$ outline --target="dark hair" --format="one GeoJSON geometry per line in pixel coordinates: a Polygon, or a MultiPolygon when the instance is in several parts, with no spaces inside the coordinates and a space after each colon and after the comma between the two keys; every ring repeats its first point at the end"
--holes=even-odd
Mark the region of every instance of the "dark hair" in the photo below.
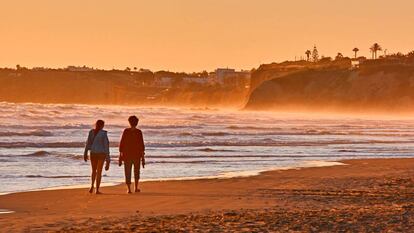
{"type": "Polygon", "coordinates": [[[102,120],[97,120],[95,124],[95,130],[99,131],[99,130],[103,129],[105,122],[102,120]]]}
{"type": "Polygon", "coordinates": [[[139,120],[134,114],[132,117],[131,115],[128,119],[129,122],[131,126],[136,127],[138,124],[139,120]]]}

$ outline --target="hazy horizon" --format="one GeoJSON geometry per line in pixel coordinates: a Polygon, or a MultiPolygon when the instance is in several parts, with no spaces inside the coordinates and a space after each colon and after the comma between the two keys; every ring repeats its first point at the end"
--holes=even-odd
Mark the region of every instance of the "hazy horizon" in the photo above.
{"type": "Polygon", "coordinates": [[[298,58],[307,50],[317,45],[321,55],[334,56],[338,51],[347,56],[353,56],[352,49],[357,46],[360,50],[360,55],[369,56],[369,46],[376,41],[389,53],[410,51],[414,35],[409,29],[414,18],[410,11],[414,6],[414,2],[406,0],[395,2],[366,0],[368,1],[303,1],[297,2],[263,0],[259,1],[212,0],[204,1],[181,0],[175,1],[135,1],[127,0],[122,3],[110,1],[85,1],[76,0],[68,2],[47,0],[37,1],[16,1],[2,2],[0,9],[2,19],[0,23],[1,43],[0,67],[13,67],[17,64],[28,67],[45,66],[55,68],[70,65],[85,65],[106,69],[132,67],[147,68],[152,70],[191,71],[213,70],[218,67],[231,67],[239,69],[251,69],[263,63],[276,62],[298,58]]]}

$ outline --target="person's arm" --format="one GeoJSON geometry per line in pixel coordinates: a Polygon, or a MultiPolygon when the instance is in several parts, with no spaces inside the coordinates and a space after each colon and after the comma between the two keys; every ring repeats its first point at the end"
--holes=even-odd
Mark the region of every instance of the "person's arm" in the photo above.
{"type": "Polygon", "coordinates": [[[104,141],[104,145],[106,157],[106,160],[109,164],[110,160],[110,153],[109,144],[109,140],[106,132],[105,134],[104,141]]]}
{"type": "Polygon", "coordinates": [[[107,134],[108,133],[105,133],[104,142],[105,151],[106,157],[106,162],[105,169],[106,171],[109,170],[110,162],[110,155],[109,144],[109,140],[107,134]]]}
{"type": "Polygon", "coordinates": [[[145,151],[145,146],[143,136],[143,134],[141,130],[139,132],[139,142],[138,142],[141,148],[141,150],[144,157],[145,151]]]}
{"type": "Polygon", "coordinates": [[[87,159],[88,152],[90,149],[90,147],[92,142],[91,142],[92,140],[91,135],[91,131],[89,131],[88,137],[85,144],[84,156],[84,160],[86,163],[87,159]]]}
{"type": "Polygon", "coordinates": [[[141,156],[142,167],[145,168],[145,146],[144,142],[143,135],[142,131],[140,131],[140,142],[142,146],[142,158],[141,156]]]}
{"type": "Polygon", "coordinates": [[[119,160],[118,165],[121,166],[122,164],[123,159],[123,155],[125,144],[125,129],[122,134],[121,139],[119,146],[119,155],[118,162],[119,160]]]}

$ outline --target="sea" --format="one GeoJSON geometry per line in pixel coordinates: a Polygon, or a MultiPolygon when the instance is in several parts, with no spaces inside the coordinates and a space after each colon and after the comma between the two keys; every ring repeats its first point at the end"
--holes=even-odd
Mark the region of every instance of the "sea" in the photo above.
{"type": "Polygon", "coordinates": [[[89,186],[90,164],[83,161],[84,146],[88,133],[98,118],[105,121],[109,137],[112,162],[110,170],[104,172],[103,182],[107,184],[121,183],[124,179],[123,168],[118,167],[118,147],[121,134],[124,128],[128,127],[127,119],[131,114],[139,117],[139,127],[143,132],[146,148],[146,156],[147,166],[140,171],[142,180],[194,179],[199,178],[222,178],[251,175],[267,170],[334,165],[340,160],[362,158],[399,158],[414,157],[414,118],[377,118],[370,116],[352,116],[310,113],[253,112],[238,110],[199,109],[193,108],[109,106],[65,104],[54,104],[14,103],[0,102],[0,193],[8,193],[55,188],[79,186],[89,186]]]}

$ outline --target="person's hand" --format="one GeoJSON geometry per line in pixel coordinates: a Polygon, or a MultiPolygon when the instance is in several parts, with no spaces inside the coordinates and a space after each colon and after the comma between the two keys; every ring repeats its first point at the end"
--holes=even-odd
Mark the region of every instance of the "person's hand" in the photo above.
{"type": "Polygon", "coordinates": [[[87,162],[88,158],[87,154],[84,154],[84,161],[87,162]]]}
{"type": "Polygon", "coordinates": [[[122,166],[122,152],[119,156],[118,161],[118,165],[121,166],[122,166]]]}
{"type": "Polygon", "coordinates": [[[145,160],[146,159],[142,158],[142,168],[145,168],[145,160]]]}
{"type": "Polygon", "coordinates": [[[106,161],[105,170],[106,171],[108,171],[110,166],[110,162],[108,161],[106,161]]]}

